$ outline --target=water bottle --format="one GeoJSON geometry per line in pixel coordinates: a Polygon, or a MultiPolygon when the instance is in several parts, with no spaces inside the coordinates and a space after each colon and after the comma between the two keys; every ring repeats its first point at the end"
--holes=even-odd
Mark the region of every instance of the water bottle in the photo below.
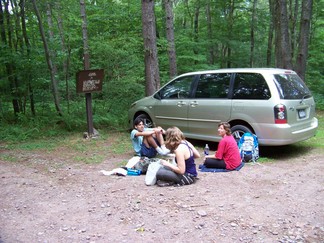
{"type": "Polygon", "coordinates": [[[204,155],[206,155],[204,156],[209,155],[209,148],[208,144],[206,144],[204,150],[204,155]]]}

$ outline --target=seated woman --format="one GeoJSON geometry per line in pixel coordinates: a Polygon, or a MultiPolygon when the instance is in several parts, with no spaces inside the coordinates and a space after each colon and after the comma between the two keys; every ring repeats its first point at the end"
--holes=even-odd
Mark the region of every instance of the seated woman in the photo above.
{"type": "Polygon", "coordinates": [[[236,142],[233,136],[231,135],[230,124],[226,122],[223,122],[218,125],[218,132],[219,134],[222,138],[219,143],[218,146],[218,150],[216,151],[214,155],[207,155],[205,158],[204,165],[208,168],[216,168],[223,169],[232,170],[236,169],[240,164],[241,166],[241,159],[239,150],[236,142]]]}
{"type": "Polygon", "coordinates": [[[171,164],[169,161],[161,160],[163,167],[159,169],[156,175],[157,181],[158,186],[166,186],[175,184],[180,185],[188,185],[194,183],[196,178],[197,174],[195,159],[200,157],[200,155],[196,148],[189,142],[185,138],[183,134],[179,128],[175,127],[170,127],[172,128],[167,129],[166,134],[165,147],[175,154],[175,160],[176,164],[171,164]]]}

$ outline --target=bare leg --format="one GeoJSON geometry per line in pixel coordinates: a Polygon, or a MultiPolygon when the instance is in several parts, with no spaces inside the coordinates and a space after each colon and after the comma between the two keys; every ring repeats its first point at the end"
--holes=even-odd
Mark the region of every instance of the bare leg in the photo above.
{"type": "Polygon", "coordinates": [[[162,132],[157,132],[155,133],[157,141],[159,142],[160,146],[164,145],[164,140],[162,132]]]}
{"type": "Polygon", "coordinates": [[[152,147],[156,149],[158,146],[158,145],[155,140],[153,136],[146,136],[148,137],[144,137],[143,142],[146,146],[146,147],[150,148],[148,147],[152,147]]]}

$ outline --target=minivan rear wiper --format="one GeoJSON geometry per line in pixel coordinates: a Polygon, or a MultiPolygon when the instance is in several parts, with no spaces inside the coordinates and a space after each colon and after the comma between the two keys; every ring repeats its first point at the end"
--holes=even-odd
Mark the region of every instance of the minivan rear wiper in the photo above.
{"type": "Polygon", "coordinates": [[[309,98],[310,96],[310,94],[307,94],[303,96],[300,102],[300,104],[303,104],[305,98],[309,98]]]}

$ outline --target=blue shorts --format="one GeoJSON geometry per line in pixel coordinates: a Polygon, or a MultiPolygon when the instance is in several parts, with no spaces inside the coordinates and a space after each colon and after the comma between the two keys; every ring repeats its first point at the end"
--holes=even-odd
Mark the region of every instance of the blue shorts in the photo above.
{"type": "Polygon", "coordinates": [[[141,148],[141,156],[146,156],[144,157],[152,158],[156,156],[157,152],[154,147],[147,148],[144,143],[142,143],[141,148]]]}
{"type": "MultiPolygon", "coordinates": [[[[157,153],[156,149],[152,147],[148,148],[146,147],[144,143],[142,143],[141,146],[141,156],[145,156],[146,157],[151,158],[155,157],[157,153]]],[[[154,138],[154,139],[158,146],[160,146],[160,145],[156,138],[154,138]]]]}

